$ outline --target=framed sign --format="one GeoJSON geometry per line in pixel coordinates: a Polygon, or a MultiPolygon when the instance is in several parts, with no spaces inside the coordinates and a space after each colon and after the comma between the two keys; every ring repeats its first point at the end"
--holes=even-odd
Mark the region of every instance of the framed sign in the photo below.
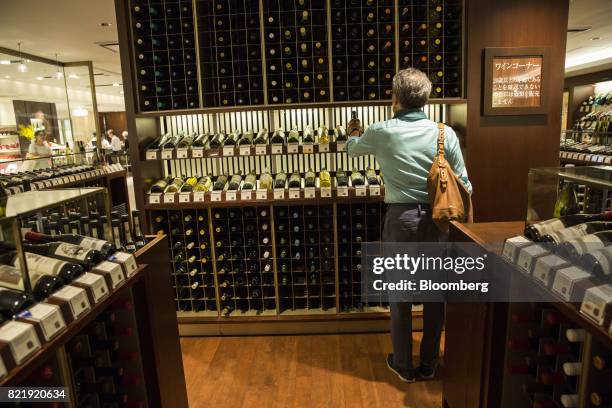
{"type": "Polygon", "coordinates": [[[485,48],[484,75],[484,116],[511,115],[534,115],[545,114],[547,110],[548,87],[546,82],[549,76],[548,66],[549,61],[547,48],[485,48]]]}

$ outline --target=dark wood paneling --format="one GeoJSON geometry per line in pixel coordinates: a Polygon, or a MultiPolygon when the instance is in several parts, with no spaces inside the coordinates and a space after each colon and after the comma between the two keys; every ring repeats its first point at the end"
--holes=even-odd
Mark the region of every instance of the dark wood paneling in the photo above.
{"type": "Polygon", "coordinates": [[[570,130],[573,127],[574,121],[584,115],[585,113],[579,111],[582,102],[588,99],[588,97],[594,94],[594,85],[581,85],[570,88],[568,110],[568,123],[567,125],[570,130]]]}
{"type": "Polygon", "coordinates": [[[126,112],[99,112],[100,123],[102,131],[105,132],[110,129],[113,129],[116,135],[120,135],[123,131],[127,130],[126,112]]]}
{"type": "Polygon", "coordinates": [[[612,69],[606,69],[608,70],[599,71],[582,75],[572,76],[565,78],[565,88],[569,88],[577,86],[586,85],[590,85],[599,82],[609,81],[612,80],[612,69]]]}
{"type": "Polygon", "coordinates": [[[479,221],[497,221],[523,219],[526,213],[527,195],[527,175],[530,168],[545,166],[557,166],[558,162],[568,7],[568,0],[468,0],[467,5],[467,94],[468,104],[467,137],[467,154],[466,161],[470,178],[474,187],[474,199],[475,219],[479,221]],[[484,47],[550,47],[550,77],[546,79],[549,91],[547,115],[492,117],[482,117],[483,57],[484,47]]]}

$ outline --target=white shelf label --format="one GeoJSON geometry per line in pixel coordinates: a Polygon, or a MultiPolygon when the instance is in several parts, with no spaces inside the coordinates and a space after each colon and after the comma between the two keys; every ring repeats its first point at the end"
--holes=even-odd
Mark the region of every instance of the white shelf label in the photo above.
{"type": "Polygon", "coordinates": [[[329,143],[325,143],[323,144],[319,144],[318,151],[322,153],[327,152],[329,152],[329,143]]]}
{"type": "Polygon", "coordinates": [[[188,158],[188,148],[177,148],[176,153],[177,159],[184,159],[188,158]]]}
{"type": "Polygon", "coordinates": [[[56,185],[60,184],[60,179],[58,178],[53,178],[52,181],[52,185],[54,186],[58,186],[56,185]]]}
{"type": "Polygon", "coordinates": [[[258,155],[265,155],[267,154],[266,145],[255,145],[255,154],[258,155]]]}
{"type": "Polygon", "coordinates": [[[284,199],[285,197],[285,189],[274,189],[274,198],[275,200],[280,199],[284,199]]]}
{"type": "Polygon", "coordinates": [[[596,162],[600,163],[604,162],[605,158],[605,156],[599,155],[598,154],[595,158],[596,162]]]}
{"type": "Polygon", "coordinates": [[[60,181],[61,184],[65,184],[69,182],[69,179],[65,176],[61,178],[60,181]]]}
{"type": "Polygon", "coordinates": [[[192,148],[191,151],[192,158],[202,158],[203,156],[203,148],[192,148]]]}
{"type": "Polygon", "coordinates": [[[252,200],[252,190],[241,190],[240,193],[240,199],[243,200],[252,200]]]}
{"type": "Polygon", "coordinates": [[[370,196],[380,196],[380,186],[370,186],[369,188],[370,192],[370,196]]]}
{"type": "Polygon", "coordinates": [[[348,197],[348,187],[344,186],[337,188],[337,196],[340,197],[348,197]]]}
{"type": "Polygon", "coordinates": [[[290,188],[289,191],[289,199],[299,199],[300,197],[300,189],[298,188],[290,188]]]}
{"type": "Polygon", "coordinates": [[[158,150],[147,150],[146,153],[146,160],[157,160],[157,156],[158,150]]]}
{"type": "Polygon", "coordinates": [[[313,153],[314,149],[313,144],[309,143],[310,144],[304,144],[303,147],[303,153],[309,154],[307,153],[313,153]]]}
{"type": "Polygon", "coordinates": [[[191,193],[189,192],[181,192],[183,193],[179,193],[179,202],[182,203],[186,203],[191,201],[191,193]]]}
{"type": "Polygon", "coordinates": [[[224,145],[223,150],[223,156],[234,156],[234,152],[235,150],[234,146],[229,146],[225,147],[224,145]]]}
{"type": "Polygon", "coordinates": [[[172,159],[173,157],[173,150],[175,149],[163,149],[161,152],[161,158],[164,159],[172,159]]]}
{"type": "Polygon", "coordinates": [[[219,155],[219,149],[215,148],[216,149],[211,149],[208,151],[208,155],[212,157],[220,156],[219,155]]]}
{"type": "Polygon", "coordinates": [[[290,143],[288,144],[287,145],[287,153],[298,153],[298,146],[300,146],[296,143],[290,143]]]}
{"type": "Polygon", "coordinates": [[[258,189],[256,192],[256,199],[259,200],[267,200],[267,190],[263,189],[258,189]]]}
{"type": "Polygon", "coordinates": [[[211,194],[211,201],[214,202],[220,202],[221,200],[221,191],[212,191],[211,194]]]}
{"type": "Polygon", "coordinates": [[[331,197],[331,187],[322,187],[320,190],[321,197],[331,197]]]}
{"type": "Polygon", "coordinates": [[[193,192],[193,201],[196,202],[204,202],[205,193],[203,191],[193,192]]]}
{"type": "Polygon", "coordinates": [[[306,187],[304,190],[304,197],[309,199],[314,198],[316,197],[315,190],[315,188],[313,187],[306,187]]]}
{"type": "Polygon", "coordinates": [[[68,177],[71,183],[72,182],[76,181],[76,179],[74,175],[72,175],[68,176],[68,177]]]}
{"type": "Polygon", "coordinates": [[[343,142],[337,142],[336,147],[337,145],[337,150],[338,152],[347,150],[346,149],[346,142],[342,141],[343,142]]]}
{"type": "Polygon", "coordinates": [[[281,144],[272,144],[271,147],[271,154],[282,154],[282,149],[283,145],[281,144]]]}
{"type": "Polygon", "coordinates": [[[356,186],[355,188],[356,196],[366,196],[366,187],[364,186],[356,186]]]}
{"type": "Polygon", "coordinates": [[[608,164],[612,163],[612,156],[609,156],[605,157],[604,163],[608,164]]]}
{"type": "Polygon", "coordinates": [[[251,146],[249,145],[245,145],[247,146],[240,146],[239,149],[239,154],[242,156],[246,156],[250,155],[251,151],[251,146]]]}
{"type": "Polygon", "coordinates": [[[236,199],[236,191],[226,191],[225,195],[226,201],[235,201],[236,199]]]}
{"type": "Polygon", "coordinates": [[[149,197],[149,203],[152,204],[159,204],[161,195],[160,193],[156,193],[154,194],[150,194],[149,197]]]}
{"type": "Polygon", "coordinates": [[[166,193],[168,194],[164,194],[163,201],[165,203],[174,203],[175,201],[175,193],[166,193]]]}

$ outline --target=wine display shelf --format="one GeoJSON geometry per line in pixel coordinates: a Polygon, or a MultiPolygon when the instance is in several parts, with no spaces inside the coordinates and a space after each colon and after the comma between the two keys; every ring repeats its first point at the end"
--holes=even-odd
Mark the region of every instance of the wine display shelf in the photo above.
{"type": "Polygon", "coordinates": [[[612,156],[610,155],[593,154],[577,152],[560,151],[559,156],[561,163],[571,163],[581,165],[608,165],[612,164],[612,156]]]}
{"type": "Polygon", "coordinates": [[[124,69],[133,80],[137,111],[143,114],[170,114],[182,112],[250,109],[271,106],[292,106],[297,103],[309,106],[327,106],[364,101],[369,104],[388,103],[391,97],[391,80],[396,70],[413,66],[425,71],[433,81],[432,98],[452,103],[461,101],[463,93],[463,0],[250,0],[246,2],[235,0],[179,0],[170,4],[151,0],[132,0],[126,3],[118,2],[120,25],[129,28],[122,50],[130,57],[123,59],[124,69]]]}
{"type": "Polygon", "coordinates": [[[260,205],[236,207],[212,207],[204,209],[167,207],[147,210],[153,232],[168,235],[170,240],[170,255],[173,273],[170,280],[175,292],[179,318],[195,318],[200,321],[215,321],[220,317],[226,317],[230,320],[246,317],[317,315],[336,315],[340,313],[366,314],[386,311],[386,305],[382,299],[361,299],[361,274],[359,270],[361,242],[380,240],[384,215],[384,203],[359,201],[339,204],[315,203],[283,205],[260,205]],[[230,310],[226,309],[228,300],[234,302],[230,310]],[[257,296],[252,294],[255,287],[257,296]]]}

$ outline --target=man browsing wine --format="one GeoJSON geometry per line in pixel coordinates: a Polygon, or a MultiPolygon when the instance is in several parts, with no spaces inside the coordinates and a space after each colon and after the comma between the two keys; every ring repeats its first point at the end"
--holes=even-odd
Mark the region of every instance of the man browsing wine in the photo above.
{"type": "MultiPolygon", "coordinates": [[[[427,177],[437,151],[438,128],[436,123],[428,119],[423,110],[431,92],[432,85],[426,74],[416,69],[410,68],[399,71],[393,78],[392,99],[393,119],[371,124],[362,136],[351,136],[346,144],[349,157],[374,155],[384,176],[385,188],[385,201],[388,205],[383,231],[383,242],[442,242],[447,238],[432,221],[427,189],[427,177]]],[[[420,352],[420,365],[415,371],[412,361],[412,303],[390,302],[392,353],[387,356],[387,365],[404,382],[415,382],[417,374],[423,379],[430,379],[435,376],[445,311],[443,303],[424,303],[423,308],[423,335],[420,352]]],[[[451,127],[446,126],[444,152],[449,163],[471,193],[471,188],[457,136],[451,127]]]]}

